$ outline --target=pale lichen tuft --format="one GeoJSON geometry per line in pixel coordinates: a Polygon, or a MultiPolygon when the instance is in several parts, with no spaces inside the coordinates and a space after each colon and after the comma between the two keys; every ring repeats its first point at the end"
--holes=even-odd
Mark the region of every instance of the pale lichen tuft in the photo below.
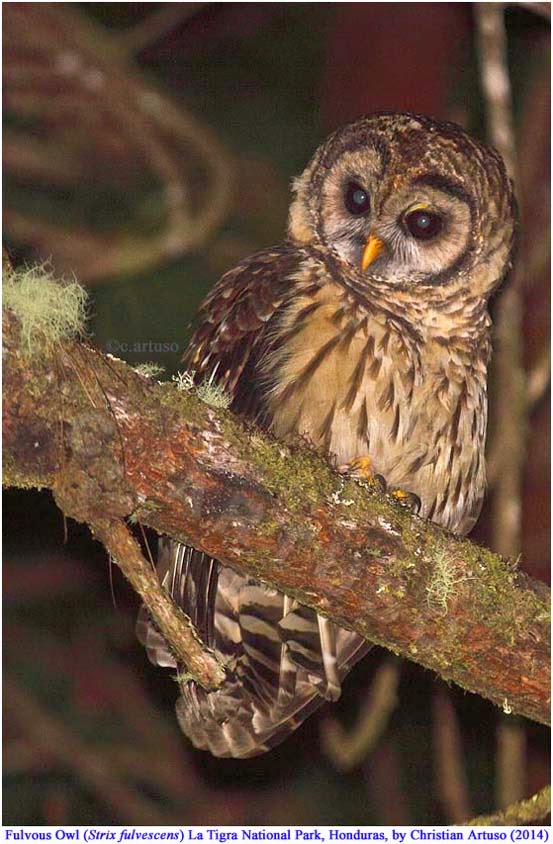
{"type": "Polygon", "coordinates": [[[165,371],[164,367],[153,362],[146,362],[137,365],[134,367],[134,371],[143,377],[157,379],[161,377],[165,371]]]}
{"type": "Polygon", "coordinates": [[[176,383],[177,390],[185,392],[193,391],[195,372],[193,371],[186,370],[177,372],[176,374],[172,376],[172,381],[176,383]]]}
{"type": "Polygon", "coordinates": [[[440,610],[443,614],[447,614],[449,601],[455,592],[458,585],[468,580],[468,576],[459,577],[454,561],[444,547],[439,546],[432,552],[432,560],[433,568],[426,589],[428,607],[440,610]]]}
{"type": "Polygon", "coordinates": [[[23,352],[29,356],[43,353],[62,341],[85,336],[87,312],[88,295],[85,289],[75,281],[70,282],[56,279],[48,264],[15,269],[10,268],[4,270],[3,305],[11,309],[19,319],[21,326],[21,347],[23,352]]]}
{"type": "Polygon", "coordinates": [[[212,378],[199,384],[196,389],[196,394],[200,400],[214,408],[225,409],[229,407],[232,401],[231,396],[226,392],[222,386],[216,383],[215,383],[212,378]]]}

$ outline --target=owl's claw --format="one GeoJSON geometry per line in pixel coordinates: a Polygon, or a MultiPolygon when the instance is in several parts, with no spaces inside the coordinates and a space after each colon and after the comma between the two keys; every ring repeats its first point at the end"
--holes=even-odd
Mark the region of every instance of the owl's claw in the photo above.
{"type": "Polygon", "coordinates": [[[364,480],[372,485],[378,486],[382,492],[386,492],[386,482],[382,475],[373,472],[372,462],[369,456],[355,458],[353,461],[342,465],[337,470],[342,474],[346,474],[350,476],[364,480]]]}
{"type": "Polygon", "coordinates": [[[386,482],[383,476],[373,471],[373,467],[371,459],[367,456],[356,458],[348,463],[338,467],[338,471],[351,477],[362,479],[370,484],[378,487],[382,492],[386,492],[387,488],[386,482]]]}
{"type": "Polygon", "coordinates": [[[387,484],[385,478],[380,474],[374,474],[373,479],[374,483],[378,485],[380,487],[381,491],[385,493],[387,490],[387,484]]]}
{"type": "Polygon", "coordinates": [[[358,457],[348,463],[341,465],[338,470],[341,474],[347,474],[356,477],[362,478],[366,480],[371,480],[375,477],[372,468],[372,462],[369,456],[365,456],[363,457],[358,457]]]}
{"type": "Polygon", "coordinates": [[[422,505],[421,500],[415,493],[408,492],[400,488],[388,488],[388,493],[398,504],[416,515],[419,513],[422,505]]]}
{"type": "Polygon", "coordinates": [[[371,484],[376,485],[384,492],[388,494],[399,504],[406,509],[410,510],[415,515],[419,513],[421,508],[421,500],[415,493],[409,492],[397,487],[388,488],[387,482],[383,476],[374,472],[371,458],[366,456],[356,458],[349,463],[341,465],[338,470],[340,473],[365,480],[371,484]]]}

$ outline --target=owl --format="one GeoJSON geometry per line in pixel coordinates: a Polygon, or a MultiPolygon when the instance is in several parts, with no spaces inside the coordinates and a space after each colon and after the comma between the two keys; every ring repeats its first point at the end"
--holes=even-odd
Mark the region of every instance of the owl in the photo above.
{"type": "MultiPolygon", "coordinates": [[[[284,441],[305,438],[338,465],[370,467],[390,485],[419,497],[420,515],[460,535],[469,532],[479,514],[485,487],[484,449],[487,418],[487,367],[490,355],[490,319],[486,303],[510,267],[516,203],[501,157],[454,125],[407,113],[376,113],[338,129],[319,148],[303,173],[294,181],[287,239],[280,245],[255,254],[224,275],[205,300],[184,363],[199,381],[215,381],[229,394],[232,409],[284,441]]],[[[159,569],[165,589],[191,618],[203,640],[226,665],[227,678],[222,688],[211,693],[183,678],[176,710],[181,728],[195,746],[218,756],[251,757],[276,746],[324,701],[336,701],[346,674],[371,646],[364,640],[256,579],[238,574],[193,548],[168,540],[161,542],[159,569]]],[[[137,630],[152,662],[162,666],[179,668],[162,637],[142,611],[137,630]]]]}

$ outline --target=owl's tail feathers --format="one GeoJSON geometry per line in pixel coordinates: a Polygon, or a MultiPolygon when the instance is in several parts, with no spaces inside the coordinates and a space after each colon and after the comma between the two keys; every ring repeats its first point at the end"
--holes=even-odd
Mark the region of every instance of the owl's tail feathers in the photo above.
{"type": "Polygon", "coordinates": [[[235,696],[230,688],[206,695],[198,706],[198,698],[205,695],[195,684],[189,683],[176,704],[177,717],[181,728],[197,749],[208,751],[218,757],[248,758],[263,754],[283,741],[314,711],[325,701],[312,688],[303,696],[295,697],[292,705],[270,712],[263,710],[253,699],[244,697],[240,692],[235,696]]]}
{"type": "MultiPolygon", "coordinates": [[[[248,758],[263,754],[282,742],[327,700],[335,700],[339,697],[341,689],[321,676],[316,676],[293,664],[291,659],[289,673],[293,680],[293,690],[284,695],[280,686],[269,706],[252,689],[248,692],[240,666],[229,676],[222,689],[208,694],[194,683],[188,682],[181,687],[181,695],[175,707],[180,727],[198,749],[206,750],[218,757],[248,758]]],[[[349,639],[348,660],[341,661],[337,677],[343,678],[350,669],[370,648],[370,644],[359,636],[333,627],[338,634],[345,634],[349,639]]],[[[332,625],[328,620],[322,619],[324,625],[332,625]]]]}
{"type": "MultiPolygon", "coordinates": [[[[227,675],[223,687],[210,693],[188,680],[180,681],[181,695],[176,705],[178,721],[183,731],[197,748],[209,751],[216,756],[243,758],[262,754],[282,741],[326,700],[334,701],[340,696],[342,679],[371,646],[357,634],[341,629],[312,610],[251,578],[240,576],[199,552],[173,543],[170,556],[162,560],[163,583],[174,599],[191,618],[202,638],[224,663],[227,675]]],[[[165,641],[142,609],[137,624],[138,636],[154,664],[175,669],[179,668],[165,641]]]]}
{"type": "MultiPolygon", "coordinates": [[[[304,606],[296,605],[278,624],[282,638],[280,665],[271,665],[266,654],[264,659],[259,647],[264,645],[257,636],[254,646],[246,632],[243,654],[227,665],[228,676],[222,689],[209,694],[192,682],[181,684],[181,696],[176,705],[177,717],[182,730],[198,749],[206,750],[219,757],[247,758],[263,754],[283,741],[308,717],[326,701],[333,701],[340,697],[342,680],[353,666],[370,648],[370,644],[356,634],[341,629],[304,606]]],[[[265,587],[257,585],[248,588],[264,591],[267,598],[265,587]]]]}

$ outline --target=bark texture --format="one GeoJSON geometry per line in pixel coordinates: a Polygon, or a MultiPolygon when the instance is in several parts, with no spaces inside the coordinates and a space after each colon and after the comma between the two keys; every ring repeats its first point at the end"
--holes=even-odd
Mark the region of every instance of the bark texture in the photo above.
{"type": "Polygon", "coordinates": [[[84,343],[35,344],[30,355],[20,345],[20,323],[7,308],[4,313],[4,485],[50,488],[64,514],[87,524],[115,557],[178,654],[187,656],[191,674],[207,687],[215,687],[223,678],[221,666],[202,648],[185,617],[178,618],[143,560],[123,520],[137,521],[207,552],[236,570],[256,576],[367,638],[512,711],[547,724],[549,717],[549,590],[516,570],[515,564],[414,517],[376,490],[338,475],[322,458],[302,445],[287,447],[243,425],[227,411],[210,407],[192,391],[157,383],[84,343]]]}

